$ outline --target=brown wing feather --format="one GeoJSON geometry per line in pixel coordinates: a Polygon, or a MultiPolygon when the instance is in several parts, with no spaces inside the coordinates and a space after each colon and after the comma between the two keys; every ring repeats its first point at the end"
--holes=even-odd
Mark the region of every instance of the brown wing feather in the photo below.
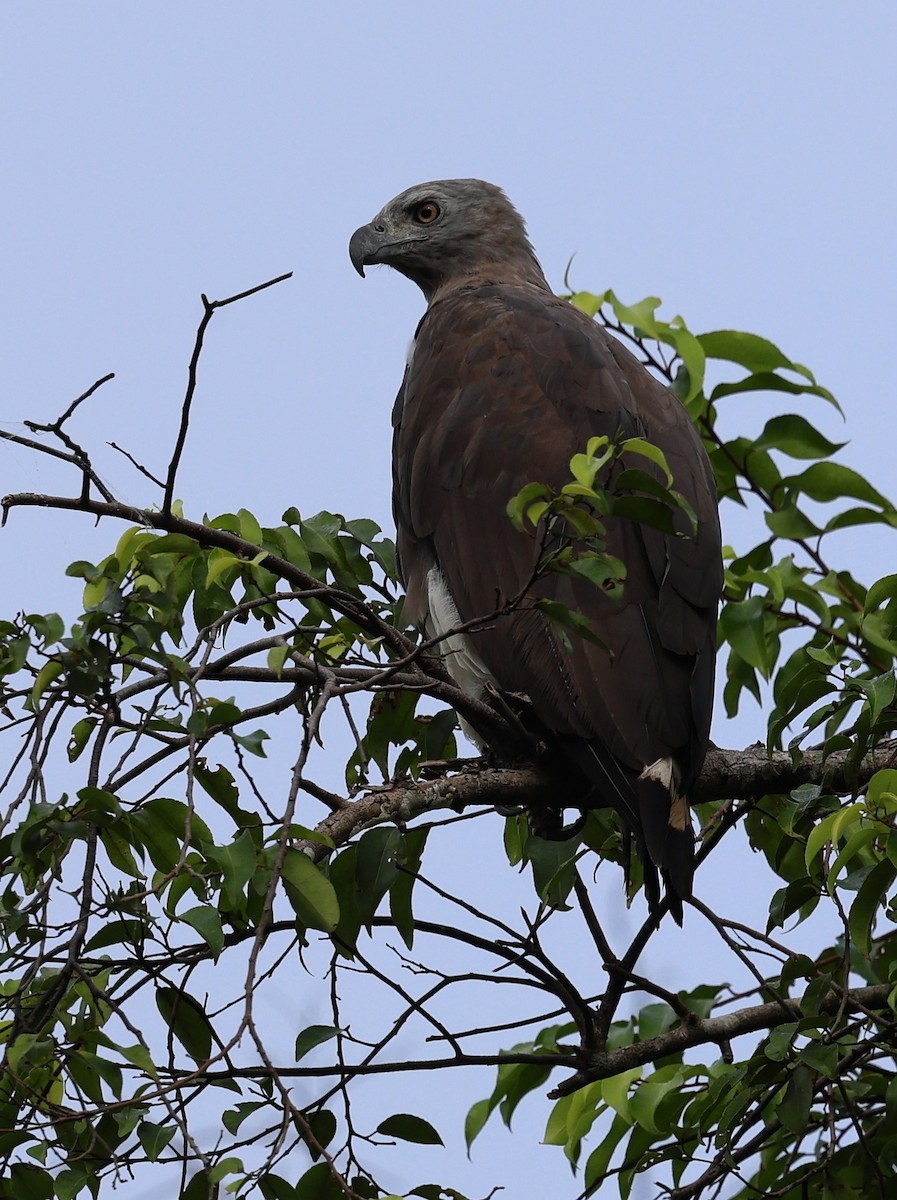
{"type": "MultiPolygon", "coordinates": [[[[552,598],[588,616],[611,652],[580,639],[568,653],[548,621],[537,611],[520,611],[498,620],[489,630],[473,635],[478,653],[503,690],[528,694],[540,726],[563,742],[603,792],[602,801],[620,807],[655,860],[664,866],[670,805],[659,816],[641,811],[637,780],[645,766],[668,756],[675,760],[687,795],[707,746],[712,698],[716,607],[720,589],[719,531],[714,483],[699,437],[679,402],[610,335],[565,302],[538,288],[490,285],[456,293],[432,306],[420,326],[394,415],[394,502],[400,558],[413,620],[426,616],[426,573],[438,563],[463,622],[488,613],[518,593],[532,575],[536,542],[514,532],[506,513],[507,501],[533,479],[559,486],[569,480],[569,460],[596,434],[642,435],[665,451],[677,487],[688,498],[700,520],[695,539],[674,539],[630,521],[615,521],[608,530],[609,549],[628,565],[623,605],[588,583],[555,574],[539,581],[532,594],[552,598]]],[[[679,894],[689,887],[687,867],[679,894]]]]}

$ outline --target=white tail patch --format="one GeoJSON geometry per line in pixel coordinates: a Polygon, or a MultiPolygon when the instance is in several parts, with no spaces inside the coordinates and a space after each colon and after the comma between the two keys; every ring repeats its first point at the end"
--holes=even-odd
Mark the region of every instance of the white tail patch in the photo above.
{"type": "Polygon", "coordinates": [[[670,794],[671,805],[668,823],[671,828],[681,832],[692,825],[687,799],[679,793],[680,780],[679,772],[672,758],[657,759],[643,769],[640,778],[658,783],[670,794]]]}

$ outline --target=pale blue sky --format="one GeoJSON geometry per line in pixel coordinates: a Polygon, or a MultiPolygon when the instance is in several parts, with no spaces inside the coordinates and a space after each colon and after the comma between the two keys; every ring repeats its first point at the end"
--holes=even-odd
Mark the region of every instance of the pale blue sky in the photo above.
{"type": "MultiPolygon", "coordinates": [[[[421,180],[473,174],[503,185],[524,215],[548,277],[559,288],[571,254],[575,286],[637,299],[654,292],[696,329],[740,327],[770,336],[839,396],[848,424],[815,401],[801,410],[838,440],[852,439],[840,457],[894,492],[895,171],[897,8],[890,0],[843,5],[806,0],[744,4],[566,3],[341,4],[203,2],[6,4],[0,12],[0,129],[3,163],[3,287],[0,296],[0,423],[51,419],[100,374],[118,374],[72,422],[72,432],[93,449],[102,474],[136,504],[156,500],[149,485],[103,444],[115,440],[162,473],[169,458],[202,291],[216,299],[292,269],[293,281],[217,315],[209,334],[179,491],[192,515],[246,506],[269,524],[289,505],[373,516],[389,527],[389,412],[421,301],[412,284],[382,269],[361,282],[347,261],[347,237],[396,192],[421,180]]],[[[18,511],[1,537],[8,568],[0,590],[3,611],[73,606],[78,588],[60,577],[69,560],[106,552],[117,533],[74,516],[18,511]]],[[[576,1195],[557,1150],[520,1147],[499,1135],[473,1161],[441,1173],[476,1196],[502,1181],[508,1161],[524,1173],[513,1197],[576,1195]]],[[[74,491],[69,474],[0,444],[2,490],[74,491]]],[[[894,544],[862,531],[846,540],[850,564],[866,576],[893,570],[894,544]]],[[[720,722],[714,734],[722,745],[763,735],[755,717],[732,733],[720,722]]],[[[749,431],[762,425],[748,397],[729,401],[749,431]]]]}

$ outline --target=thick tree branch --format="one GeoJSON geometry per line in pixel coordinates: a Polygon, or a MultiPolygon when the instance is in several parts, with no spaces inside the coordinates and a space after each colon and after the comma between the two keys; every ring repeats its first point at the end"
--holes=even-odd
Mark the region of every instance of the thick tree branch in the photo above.
{"type": "MultiPolygon", "coordinates": [[[[340,845],[364,827],[384,821],[406,822],[424,813],[447,808],[459,810],[472,805],[495,806],[570,805],[557,779],[537,767],[496,767],[484,765],[436,781],[402,782],[363,796],[325,818],[317,828],[340,845]]],[[[743,750],[729,750],[713,747],[708,754],[696,790],[696,802],[732,800],[748,801],[772,794],[786,794],[801,784],[815,783],[834,795],[861,790],[878,770],[893,765],[897,752],[897,739],[883,742],[853,768],[845,751],[823,759],[821,750],[807,750],[795,766],[790,754],[780,752],[769,756],[760,742],[743,750]]],[[[312,847],[317,858],[327,853],[320,845],[312,847]]]]}
{"type": "MultiPolygon", "coordinates": [[[[646,1065],[696,1046],[715,1043],[721,1046],[740,1036],[772,1029],[790,1020],[798,1021],[805,1015],[799,1002],[789,1000],[784,1002],[774,1001],[748,1007],[720,1016],[694,1019],[656,1037],[632,1044],[611,1052],[594,1056],[590,1062],[549,1094],[553,1100],[567,1095],[596,1080],[608,1078],[637,1067],[646,1065]]],[[[845,993],[835,988],[825,996],[818,1011],[831,1017],[841,1010],[862,1012],[887,1009],[891,985],[881,984],[857,988],[845,993]]]]}

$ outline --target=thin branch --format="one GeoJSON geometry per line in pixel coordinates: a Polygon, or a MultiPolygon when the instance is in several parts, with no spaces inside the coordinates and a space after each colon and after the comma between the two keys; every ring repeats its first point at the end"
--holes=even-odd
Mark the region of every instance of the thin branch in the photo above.
{"type": "Polygon", "coordinates": [[[190,414],[197,383],[198,366],[206,331],[216,310],[260,292],[290,278],[293,272],[289,272],[222,300],[209,301],[205,294],[200,295],[204,310],[197,329],[193,350],[188,368],[188,379],[175,446],[166,477],[162,510],[166,515],[171,513],[178,467],[183,453],[189,426],[190,414]]]}

